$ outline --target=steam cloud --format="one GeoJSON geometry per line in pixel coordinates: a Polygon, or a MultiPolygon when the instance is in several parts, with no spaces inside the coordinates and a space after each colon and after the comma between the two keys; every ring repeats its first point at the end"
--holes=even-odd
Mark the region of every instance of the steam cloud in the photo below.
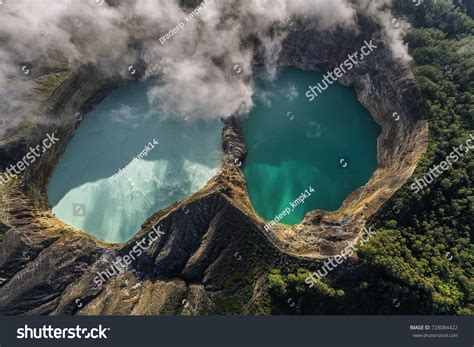
{"type": "MultiPolygon", "coordinates": [[[[2,115],[0,126],[0,140],[4,138],[9,129],[21,122],[31,109],[34,100],[25,101],[35,86],[34,77],[43,68],[50,66],[74,66],[94,60],[106,74],[128,74],[127,68],[139,59],[145,63],[147,76],[159,76],[158,84],[149,91],[148,99],[169,115],[186,113],[196,117],[227,117],[234,114],[247,112],[252,106],[253,85],[252,76],[256,46],[258,46],[266,68],[270,75],[274,74],[282,42],[288,34],[288,26],[293,20],[307,19],[317,28],[330,30],[342,26],[354,26],[357,11],[363,8],[381,20],[382,26],[391,24],[390,13],[383,9],[388,0],[369,1],[329,0],[206,0],[198,14],[188,21],[184,20],[197,5],[180,6],[180,0],[138,0],[122,2],[109,0],[109,3],[97,0],[74,1],[70,0],[5,0],[0,7],[0,111],[2,115]],[[185,26],[163,44],[158,39],[183,22],[185,26]],[[32,71],[29,76],[25,76],[22,66],[32,71]]],[[[406,58],[400,34],[387,34],[396,52],[406,58]]]]}

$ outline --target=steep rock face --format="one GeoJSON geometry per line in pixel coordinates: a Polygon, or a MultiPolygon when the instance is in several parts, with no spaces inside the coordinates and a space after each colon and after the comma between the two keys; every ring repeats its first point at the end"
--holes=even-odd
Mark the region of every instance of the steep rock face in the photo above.
{"type": "MultiPolygon", "coordinates": [[[[41,110],[57,124],[59,142],[20,177],[2,187],[2,205],[0,231],[0,314],[208,314],[251,312],[252,303],[262,290],[263,277],[283,253],[300,258],[316,260],[333,255],[360,237],[362,228],[387,200],[411,175],[426,146],[427,126],[423,118],[419,95],[407,64],[392,58],[392,52],[380,42],[380,47],[341,79],[342,84],[354,86],[359,99],[383,129],[378,142],[378,169],[368,183],[350,195],[337,212],[313,211],[307,215],[301,224],[290,228],[280,224],[270,232],[263,231],[264,221],[255,214],[249,200],[243,175],[240,168],[245,159],[246,151],[238,120],[233,118],[227,120],[223,131],[224,160],[222,170],[201,190],[186,199],[152,215],[143,225],[134,238],[125,244],[114,245],[101,242],[54,218],[45,194],[49,177],[84,114],[122,81],[105,79],[93,64],[82,65],[60,79],[41,104],[41,110]],[[147,244],[140,256],[135,251],[138,243],[148,238],[152,229],[160,229],[160,238],[147,244]],[[113,265],[117,258],[123,259],[130,254],[134,255],[133,261],[119,270],[113,265]],[[392,115],[396,112],[400,117],[397,122],[392,115]]],[[[377,35],[374,27],[363,35],[344,31],[333,34],[310,31],[296,31],[286,39],[280,59],[280,65],[292,65],[308,70],[330,70],[345,60],[348,54],[358,50],[365,40],[377,35]]],[[[25,152],[30,141],[21,137],[13,142],[20,153],[25,152]]]]}

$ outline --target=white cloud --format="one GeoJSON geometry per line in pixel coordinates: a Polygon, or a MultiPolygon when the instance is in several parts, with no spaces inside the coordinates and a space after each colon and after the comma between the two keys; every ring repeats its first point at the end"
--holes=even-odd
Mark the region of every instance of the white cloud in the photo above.
{"type": "MultiPolygon", "coordinates": [[[[0,14],[0,100],[8,104],[1,109],[6,114],[20,118],[21,111],[26,114],[28,109],[21,101],[25,92],[31,91],[31,85],[26,82],[13,85],[10,78],[19,76],[19,63],[30,62],[33,70],[48,59],[75,62],[95,61],[107,74],[128,74],[127,67],[139,58],[146,63],[146,76],[160,76],[160,83],[149,92],[149,100],[158,105],[170,115],[184,112],[197,117],[227,117],[236,113],[245,113],[253,106],[252,97],[254,90],[252,72],[253,60],[257,43],[269,75],[274,75],[282,41],[287,37],[287,25],[299,19],[308,19],[316,28],[325,29],[353,25],[355,21],[356,7],[351,0],[279,0],[227,1],[209,0],[197,16],[188,22],[183,29],[164,44],[160,44],[159,38],[181,22],[190,11],[179,7],[179,0],[134,0],[112,7],[105,3],[100,7],[95,0],[76,1],[60,0],[17,0],[4,2],[0,14]],[[242,70],[238,75],[232,68],[237,63],[242,70]]],[[[383,1],[360,0],[357,6],[363,6],[378,16],[385,26],[389,13],[382,9],[383,1]]],[[[394,51],[404,55],[400,34],[386,29],[386,35],[391,40],[394,51]]],[[[9,127],[5,121],[0,127],[9,127]]],[[[5,135],[0,128],[0,136],[5,135]]]]}

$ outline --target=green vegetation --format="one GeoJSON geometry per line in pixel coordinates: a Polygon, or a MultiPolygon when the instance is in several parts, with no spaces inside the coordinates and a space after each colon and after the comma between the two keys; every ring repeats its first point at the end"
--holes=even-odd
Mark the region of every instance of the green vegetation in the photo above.
{"type": "MultiPolygon", "coordinates": [[[[468,153],[451,168],[439,177],[428,187],[416,194],[410,189],[411,179],[391,200],[391,204],[375,220],[373,225],[377,235],[360,249],[358,262],[343,265],[311,288],[304,282],[308,270],[295,268],[276,269],[268,276],[270,305],[272,314],[298,312],[304,314],[473,314],[474,279],[472,275],[474,260],[472,240],[474,221],[473,173],[474,169],[473,153],[468,153]],[[298,304],[290,306],[289,298],[298,304]]],[[[414,72],[422,94],[430,125],[430,140],[427,152],[417,168],[414,177],[421,177],[434,165],[445,159],[454,147],[464,143],[470,134],[474,134],[474,36],[473,1],[456,1],[454,6],[439,0],[435,2],[426,0],[417,8],[409,1],[400,1],[395,2],[395,11],[409,21],[413,27],[406,37],[414,63],[414,72]]]]}

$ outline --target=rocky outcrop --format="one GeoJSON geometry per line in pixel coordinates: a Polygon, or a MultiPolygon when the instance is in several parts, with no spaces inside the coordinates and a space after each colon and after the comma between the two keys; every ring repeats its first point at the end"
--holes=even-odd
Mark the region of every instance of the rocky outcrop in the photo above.
{"type": "MultiPolygon", "coordinates": [[[[222,170],[199,192],[149,217],[135,237],[125,244],[106,244],[54,218],[45,194],[48,179],[85,113],[121,81],[108,79],[92,64],[85,64],[62,75],[40,104],[41,111],[58,125],[59,143],[19,177],[2,187],[2,209],[0,229],[0,314],[148,314],[210,314],[252,312],[251,306],[262,285],[262,279],[283,254],[312,261],[329,257],[360,237],[362,228],[390,197],[411,175],[426,147],[427,125],[423,117],[420,97],[407,64],[393,58],[390,50],[379,37],[375,42],[380,45],[374,53],[355,67],[341,82],[354,87],[361,103],[368,109],[382,129],[378,142],[378,168],[368,183],[350,195],[339,210],[331,213],[316,211],[308,213],[301,224],[293,227],[279,225],[270,232],[264,232],[264,221],[256,215],[250,203],[241,166],[245,160],[246,150],[238,119],[226,119],[223,134],[224,157],[222,170]],[[140,255],[132,250],[157,227],[160,231],[160,238],[149,242],[140,255]],[[135,259],[119,270],[111,265],[133,253],[135,259]],[[392,116],[395,112],[399,117],[398,121],[392,116]]],[[[330,70],[345,60],[348,54],[358,50],[365,40],[378,36],[375,27],[363,33],[348,32],[324,33],[309,31],[295,31],[286,40],[280,59],[280,65],[291,65],[308,70],[330,70]]],[[[31,141],[21,136],[14,141],[7,141],[1,153],[8,153],[8,148],[17,148],[20,159],[31,141]]],[[[45,126],[42,135],[51,130],[45,126]]],[[[11,161],[11,155],[1,158],[11,161]]]]}

